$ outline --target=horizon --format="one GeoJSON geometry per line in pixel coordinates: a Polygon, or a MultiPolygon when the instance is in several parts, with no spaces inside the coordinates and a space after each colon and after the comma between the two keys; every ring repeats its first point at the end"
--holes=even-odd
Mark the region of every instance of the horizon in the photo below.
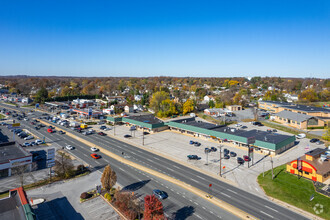
{"type": "Polygon", "coordinates": [[[37,1],[27,2],[15,0],[2,3],[0,10],[0,47],[0,76],[14,75],[83,77],[154,77],[247,77],[251,76],[293,78],[329,78],[330,72],[330,41],[330,12],[330,1],[323,0],[316,2],[304,1],[270,1],[252,0],[248,2],[240,0],[234,2],[210,0],[206,3],[201,1],[177,2],[172,0],[164,2],[145,1],[139,2],[132,1],[118,2],[101,1],[96,4],[88,1],[66,1],[60,0],[55,3],[51,2],[37,1]]]}

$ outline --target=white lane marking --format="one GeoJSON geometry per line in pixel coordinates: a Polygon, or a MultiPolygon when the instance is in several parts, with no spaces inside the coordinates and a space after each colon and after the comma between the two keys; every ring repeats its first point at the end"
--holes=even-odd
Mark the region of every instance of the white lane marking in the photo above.
{"type": "Polygon", "coordinates": [[[229,195],[222,192],[220,193],[223,194],[223,195],[228,197],[231,198],[231,196],[229,196],[229,195]]]}
{"type": "Polygon", "coordinates": [[[201,207],[205,210],[207,209],[205,207],[201,207]]]}
{"type": "Polygon", "coordinates": [[[195,213],[193,214],[200,219],[202,219],[202,217],[195,213]]]}
{"type": "Polygon", "coordinates": [[[131,153],[135,155],[137,154],[133,152],[129,152],[131,153]]]}
{"type": "Polygon", "coordinates": [[[265,215],[270,216],[268,217],[275,218],[273,216],[260,210],[260,212],[264,214],[265,215]]]}
{"type": "Polygon", "coordinates": [[[125,170],[120,167],[118,167],[121,171],[125,172],[125,170]]]}
{"type": "Polygon", "coordinates": [[[160,160],[159,158],[155,157],[153,157],[155,158],[153,159],[160,160]]]}
{"type": "Polygon", "coordinates": [[[187,198],[183,195],[182,196],[183,198],[187,198]]]}
{"type": "Polygon", "coordinates": [[[193,203],[198,206],[198,203],[196,202],[193,203]]]}
{"type": "Polygon", "coordinates": [[[174,170],[170,168],[166,168],[169,170],[173,172],[174,172],[174,170]]]}
{"type": "Polygon", "coordinates": [[[154,162],[152,160],[147,158],[146,160],[147,160],[151,162],[154,162]]]}
{"type": "Polygon", "coordinates": [[[200,183],[196,180],[192,179],[191,180],[197,183],[200,183]]]}
{"type": "Polygon", "coordinates": [[[272,210],[276,212],[279,212],[277,210],[270,207],[266,205],[264,205],[265,207],[272,210]]]}
{"type": "Polygon", "coordinates": [[[201,177],[197,175],[196,174],[197,177],[203,180],[205,180],[205,178],[201,177]]]}
{"type": "Polygon", "coordinates": [[[175,165],[171,165],[174,167],[178,169],[181,169],[177,166],[175,165]]]}
{"type": "Polygon", "coordinates": [[[235,194],[236,194],[238,193],[230,189],[226,189],[229,191],[235,194]]]}

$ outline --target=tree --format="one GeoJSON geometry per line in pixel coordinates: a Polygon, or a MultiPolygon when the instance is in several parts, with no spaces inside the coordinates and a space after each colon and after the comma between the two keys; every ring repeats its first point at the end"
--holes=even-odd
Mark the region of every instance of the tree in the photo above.
{"type": "Polygon", "coordinates": [[[35,102],[38,103],[44,103],[45,101],[48,97],[48,93],[47,89],[46,89],[43,87],[41,87],[38,91],[36,95],[35,102]]]}
{"type": "Polygon", "coordinates": [[[161,105],[164,100],[169,99],[169,93],[162,91],[157,91],[159,92],[155,92],[152,97],[150,101],[150,105],[151,109],[153,109],[155,112],[156,113],[161,110],[161,105]]]}
{"type": "Polygon", "coordinates": [[[194,102],[190,99],[188,99],[183,105],[183,115],[187,114],[188,113],[193,111],[194,109],[194,102]]]}
{"type": "Polygon", "coordinates": [[[163,206],[161,202],[153,195],[147,195],[144,199],[145,203],[144,218],[146,220],[158,220],[165,219],[163,210],[163,206]]]}
{"type": "Polygon", "coordinates": [[[54,169],[55,173],[60,177],[64,178],[68,178],[74,175],[74,167],[71,159],[68,155],[63,152],[58,151],[56,157],[54,169]]]}
{"type": "Polygon", "coordinates": [[[25,178],[28,172],[30,172],[36,170],[37,166],[37,165],[34,161],[31,165],[29,164],[24,165],[15,167],[13,168],[12,169],[13,174],[17,177],[20,183],[20,186],[23,187],[25,178]]]}
{"type": "Polygon", "coordinates": [[[315,93],[314,89],[306,89],[308,90],[304,90],[299,96],[299,100],[305,100],[303,101],[313,102],[318,100],[318,98],[316,92],[315,93]]]}
{"type": "Polygon", "coordinates": [[[103,188],[104,188],[108,191],[110,191],[112,187],[116,184],[117,179],[116,172],[113,170],[112,169],[109,164],[105,167],[105,168],[102,174],[101,181],[103,188]]]}
{"type": "Polygon", "coordinates": [[[323,139],[327,141],[330,141],[330,128],[328,127],[326,131],[322,136],[323,139]]]}
{"type": "Polygon", "coordinates": [[[213,100],[210,100],[208,104],[210,108],[214,108],[215,106],[215,104],[213,100]]]}
{"type": "Polygon", "coordinates": [[[160,108],[157,114],[158,117],[168,117],[172,115],[178,114],[178,111],[177,111],[175,103],[169,99],[165,99],[167,100],[163,100],[160,105],[160,108]]]}

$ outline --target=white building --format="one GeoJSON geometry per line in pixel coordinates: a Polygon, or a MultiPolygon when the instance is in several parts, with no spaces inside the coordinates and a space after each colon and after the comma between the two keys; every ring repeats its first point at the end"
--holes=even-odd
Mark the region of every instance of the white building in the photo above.
{"type": "Polygon", "coordinates": [[[206,95],[205,97],[204,95],[204,101],[207,102],[212,101],[210,100],[214,101],[215,101],[215,100],[214,96],[210,95],[206,95]]]}

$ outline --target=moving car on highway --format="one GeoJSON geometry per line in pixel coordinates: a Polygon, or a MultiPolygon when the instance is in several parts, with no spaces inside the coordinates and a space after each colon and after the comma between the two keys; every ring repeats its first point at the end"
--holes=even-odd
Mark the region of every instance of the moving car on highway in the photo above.
{"type": "Polygon", "coordinates": [[[95,152],[99,150],[98,148],[93,147],[89,148],[91,149],[91,151],[95,152]]]}
{"type": "Polygon", "coordinates": [[[97,159],[101,158],[101,156],[94,153],[95,154],[91,154],[91,157],[95,159],[97,159]]]}
{"type": "Polygon", "coordinates": [[[166,199],[168,197],[166,193],[158,189],[154,189],[153,191],[153,195],[156,195],[154,196],[161,200],[166,199]]]}
{"type": "Polygon", "coordinates": [[[65,148],[68,150],[73,150],[75,148],[70,145],[67,145],[65,148]]]}

